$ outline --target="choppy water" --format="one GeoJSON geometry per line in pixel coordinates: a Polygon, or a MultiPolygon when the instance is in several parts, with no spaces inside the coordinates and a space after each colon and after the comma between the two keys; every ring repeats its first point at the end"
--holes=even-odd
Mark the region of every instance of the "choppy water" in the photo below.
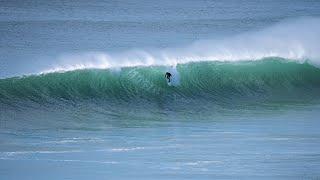
{"type": "Polygon", "coordinates": [[[141,1],[47,1],[0,1],[0,179],[316,179],[320,177],[319,143],[320,61],[320,3],[316,1],[229,1],[163,1],[159,2],[141,1]],[[173,74],[172,87],[168,85],[163,75],[168,71],[173,74]]]}

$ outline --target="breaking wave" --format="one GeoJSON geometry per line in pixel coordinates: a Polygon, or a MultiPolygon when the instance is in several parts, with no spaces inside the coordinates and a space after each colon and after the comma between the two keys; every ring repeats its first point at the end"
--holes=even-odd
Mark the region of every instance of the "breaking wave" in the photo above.
{"type": "Polygon", "coordinates": [[[231,104],[236,103],[259,103],[267,101],[288,101],[313,100],[320,97],[320,69],[313,66],[308,63],[298,63],[290,60],[279,58],[268,58],[258,61],[226,62],[201,62],[182,64],[173,67],[167,66],[129,67],[120,69],[116,71],[111,69],[89,69],[55,73],[9,78],[0,80],[0,103],[10,105],[21,102],[45,103],[58,102],[98,101],[108,105],[132,102],[138,102],[139,104],[160,103],[184,104],[195,103],[231,104]],[[174,86],[168,86],[164,74],[167,70],[173,74],[174,86]]]}

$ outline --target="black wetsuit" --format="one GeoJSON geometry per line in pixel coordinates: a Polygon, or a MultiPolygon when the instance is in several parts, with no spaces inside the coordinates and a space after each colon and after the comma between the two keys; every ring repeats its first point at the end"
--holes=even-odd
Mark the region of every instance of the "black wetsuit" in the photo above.
{"type": "Polygon", "coordinates": [[[165,76],[168,80],[169,83],[171,79],[171,73],[167,72],[166,72],[165,76]]]}

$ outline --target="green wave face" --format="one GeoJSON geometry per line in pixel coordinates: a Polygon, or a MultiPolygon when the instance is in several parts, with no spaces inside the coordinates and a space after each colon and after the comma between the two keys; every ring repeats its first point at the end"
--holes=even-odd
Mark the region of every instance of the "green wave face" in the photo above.
{"type": "Polygon", "coordinates": [[[302,64],[278,58],[270,58],[259,61],[227,62],[201,62],[177,65],[176,70],[172,76],[179,76],[175,86],[168,86],[164,75],[168,68],[160,66],[146,67],[138,67],[122,68],[121,71],[94,69],[81,70],[59,73],[53,73],[4,79],[0,80],[0,104],[12,105],[23,102],[30,102],[42,104],[54,103],[57,102],[62,103],[86,101],[97,102],[107,105],[112,105],[127,104],[133,102],[143,106],[154,103],[161,104],[169,104],[179,106],[198,106],[202,104],[211,104],[223,106],[250,104],[261,104],[267,102],[307,102],[316,100],[320,98],[320,69],[317,68],[307,63],[302,64]]]}

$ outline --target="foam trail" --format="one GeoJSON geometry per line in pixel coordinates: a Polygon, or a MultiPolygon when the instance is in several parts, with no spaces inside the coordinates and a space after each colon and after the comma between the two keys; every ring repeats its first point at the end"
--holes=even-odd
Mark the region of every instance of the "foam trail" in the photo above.
{"type": "Polygon", "coordinates": [[[320,49],[318,43],[320,40],[320,18],[304,18],[300,19],[283,22],[258,32],[250,32],[236,36],[214,41],[210,40],[204,40],[196,42],[189,46],[178,48],[171,48],[159,50],[133,50],[121,53],[115,54],[100,52],[93,52],[74,55],[65,55],[58,58],[57,65],[51,68],[40,71],[42,73],[61,71],[69,71],[77,69],[94,68],[104,69],[107,68],[115,68],[118,72],[121,67],[145,66],[160,65],[169,66],[191,62],[206,61],[229,61],[256,60],[268,57],[279,57],[304,62],[307,58],[314,65],[320,65],[320,49]]]}

